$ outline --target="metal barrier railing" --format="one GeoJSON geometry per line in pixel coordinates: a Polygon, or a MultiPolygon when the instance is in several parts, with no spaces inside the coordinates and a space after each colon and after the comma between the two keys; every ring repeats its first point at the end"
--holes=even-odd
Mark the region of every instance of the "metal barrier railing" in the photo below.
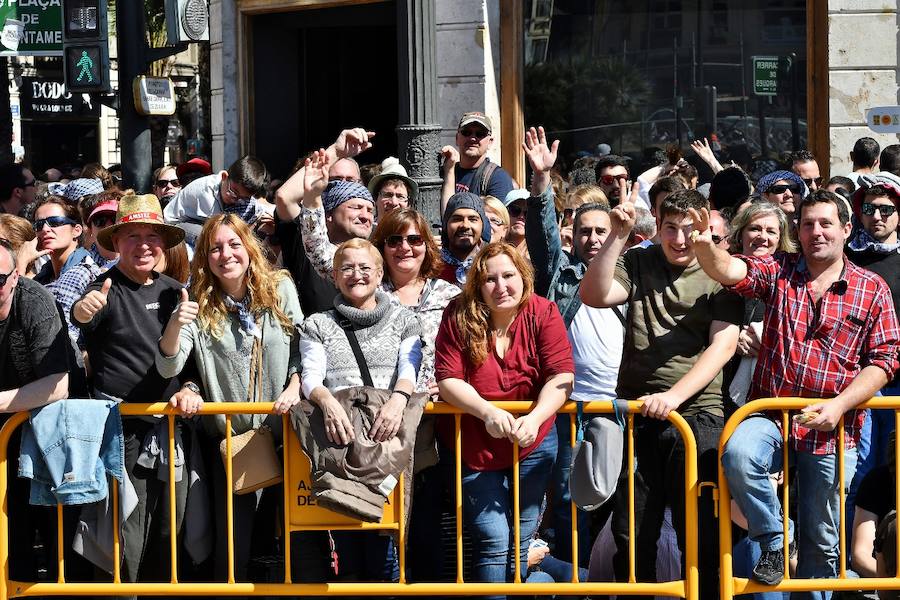
{"type": "MultiPolygon", "coordinates": [[[[819,400],[807,398],[768,398],[752,401],[739,408],[726,423],[720,439],[718,452],[719,484],[719,515],[721,600],[731,600],[735,595],[766,592],[885,590],[900,590],[900,565],[896,577],[872,578],[847,577],[845,490],[850,484],[845,481],[844,458],[845,425],[843,416],[838,424],[836,445],[838,460],[840,510],[838,579],[800,579],[790,577],[788,542],[784,544],[784,561],[785,567],[784,580],[776,585],[767,585],[744,578],[738,578],[733,576],[732,543],[732,528],[723,524],[731,523],[731,497],[721,459],[726,444],[740,423],[748,416],[765,411],[781,411],[783,481],[782,494],[783,534],[785,540],[790,540],[789,531],[790,508],[789,499],[789,442],[790,426],[789,411],[798,411],[819,400]]],[[[858,409],[895,409],[895,431],[900,431],[900,397],[878,397],[860,404],[858,409]]],[[[900,465],[900,443],[895,448],[895,463],[900,465]]],[[[897,496],[900,499],[900,476],[895,481],[897,496]]],[[[897,531],[897,543],[900,548],[900,527],[897,531]]],[[[795,534],[799,529],[795,523],[795,534]]]]}
{"type": "MultiPolygon", "coordinates": [[[[627,582],[579,582],[577,568],[572,568],[572,581],[563,583],[524,583],[519,560],[515,560],[515,575],[512,583],[466,582],[463,573],[462,477],[460,410],[445,403],[428,403],[425,414],[455,415],[455,445],[456,582],[408,582],[406,578],[405,534],[403,508],[403,477],[392,493],[399,499],[393,521],[378,523],[353,522],[337,517],[334,522],[298,524],[292,521],[292,464],[307,457],[293,455],[298,446],[288,418],[283,418],[284,452],[284,581],[280,583],[236,582],[234,571],[233,494],[226,493],[228,571],[226,582],[180,582],[178,575],[178,541],[175,510],[169,510],[171,579],[166,583],[123,582],[121,576],[121,550],[118,535],[113,536],[114,569],[111,582],[66,582],[65,570],[62,505],[57,506],[57,560],[58,576],[56,582],[27,582],[10,580],[10,557],[8,489],[8,444],[13,433],[28,417],[28,412],[12,415],[0,432],[0,563],[3,575],[0,600],[16,597],[55,596],[171,595],[218,596],[348,596],[586,595],[654,595],[698,600],[697,498],[700,492],[697,471],[697,450],[693,433],[686,421],[673,410],[668,419],[683,437],[685,449],[685,550],[682,558],[684,579],[666,582],[636,582],[635,571],[634,458],[634,414],[640,411],[641,402],[629,401],[626,430],[627,476],[629,495],[629,570],[627,582]],[[360,582],[294,583],[291,578],[291,532],[323,529],[381,529],[396,530],[398,538],[399,581],[395,583],[360,582]]],[[[272,413],[273,403],[205,403],[200,415],[226,415],[226,456],[231,456],[231,415],[272,413]]],[[[175,455],[175,420],[178,415],[168,404],[120,404],[122,416],[165,415],[168,420],[168,448],[170,457],[175,455]]],[[[513,497],[514,548],[520,548],[518,449],[514,446],[513,497]]],[[[531,401],[494,402],[498,407],[514,414],[527,412],[532,406],[531,401]]],[[[606,401],[583,403],[584,412],[590,414],[613,413],[613,403],[606,401]]],[[[572,563],[578,565],[578,535],[576,506],[572,503],[572,563]]],[[[558,412],[570,415],[570,440],[574,447],[576,422],[574,402],[568,402],[558,412]]],[[[119,532],[118,487],[111,484],[113,531],[119,532]]],[[[169,460],[169,506],[175,506],[175,463],[169,460]]],[[[225,464],[226,490],[232,490],[232,466],[230,458],[225,464]]]]}

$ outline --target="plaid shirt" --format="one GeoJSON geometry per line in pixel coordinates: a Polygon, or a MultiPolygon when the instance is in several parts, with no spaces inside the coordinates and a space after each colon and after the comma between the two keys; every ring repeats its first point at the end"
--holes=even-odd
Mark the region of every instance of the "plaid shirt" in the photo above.
{"type": "MultiPolygon", "coordinates": [[[[898,344],[900,329],[889,289],[880,277],[857,267],[844,258],[844,269],[840,277],[824,294],[818,303],[814,302],[809,289],[809,272],[804,258],[798,254],[777,253],[774,257],[758,258],[739,256],[748,266],[748,276],[730,289],[746,297],[757,297],[766,303],[762,344],[750,394],[751,398],[794,396],[821,399],[833,398],[847,387],[863,368],[870,365],[880,367],[891,377],[898,368],[898,344]]],[[[809,429],[791,420],[791,445],[793,449],[815,454],[831,454],[835,452],[837,431],[825,432],[809,429]]],[[[858,442],[865,411],[850,410],[845,421],[845,447],[852,449],[858,442]]]]}

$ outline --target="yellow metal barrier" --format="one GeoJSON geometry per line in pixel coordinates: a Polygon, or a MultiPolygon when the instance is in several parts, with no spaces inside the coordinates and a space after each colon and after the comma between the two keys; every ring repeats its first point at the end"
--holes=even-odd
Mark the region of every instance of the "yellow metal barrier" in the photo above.
{"type": "MultiPolygon", "coordinates": [[[[791,579],[788,566],[788,544],[785,544],[785,569],[784,580],[778,585],[770,586],[747,579],[734,577],[732,555],[732,528],[724,525],[731,522],[731,498],[721,459],[726,444],[740,423],[752,414],[772,410],[782,412],[781,425],[783,440],[784,483],[782,492],[783,534],[785,540],[789,540],[789,445],[788,438],[790,431],[789,411],[798,411],[819,400],[808,398],[767,398],[749,402],[735,412],[725,425],[719,444],[719,468],[720,564],[721,600],[731,600],[735,595],[766,592],[884,590],[900,590],[900,566],[895,578],[848,578],[846,572],[845,488],[850,484],[844,480],[844,417],[837,427],[838,466],[840,489],[839,574],[837,579],[791,579]]],[[[895,430],[900,431],[900,397],[879,397],[860,404],[858,408],[887,409],[895,410],[895,430]]],[[[900,444],[896,444],[895,459],[900,466],[900,444]]],[[[896,497],[900,499],[900,477],[895,483],[898,492],[896,497]]],[[[900,548],[900,527],[897,531],[897,543],[900,548]]]]}
{"type": "MultiPolygon", "coordinates": [[[[386,503],[384,515],[379,523],[363,523],[329,511],[300,498],[304,487],[309,488],[309,459],[303,454],[287,417],[283,419],[284,449],[284,552],[285,574],[283,583],[235,582],[234,571],[233,495],[226,496],[228,573],[226,582],[195,583],[178,581],[178,555],[175,511],[169,511],[171,577],[168,583],[126,583],[120,579],[121,550],[118,536],[113,536],[114,571],[111,582],[72,583],[65,580],[65,570],[62,507],[57,507],[57,558],[58,576],[56,582],[26,582],[10,580],[9,508],[8,503],[8,446],[11,435],[28,417],[27,413],[14,414],[0,430],[0,561],[3,575],[0,599],[41,596],[189,595],[198,596],[350,596],[591,595],[655,595],[698,600],[697,539],[697,499],[699,494],[696,443],[690,427],[674,410],[668,418],[685,441],[685,552],[682,560],[686,579],[661,583],[635,582],[635,569],[633,488],[634,484],[634,413],[639,412],[641,402],[628,402],[627,442],[629,505],[629,582],[578,582],[578,568],[573,568],[572,581],[563,583],[523,583],[520,562],[516,559],[514,581],[510,583],[465,582],[463,577],[462,486],[460,410],[444,403],[428,403],[425,414],[455,415],[456,582],[408,583],[405,577],[405,538],[402,477],[386,503]],[[323,583],[292,583],[291,578],[291,549],[289,531],[383,529],[397,531],[400,580],[396,583],[339,582],[323,583]]],[[[224,414],[226,418],[226,455],[231,456],[231,415],[271,413],[272,403],[206,403],[198,414],[207,415],[224,414]]],[[[168,420],[170,457],[174,455],[176,414],[166,403],[152,404],[121,404],[120,409],[124,416],[165,415],[168,420]]],[[[515,548],[520,547],[518,457],[516,451],[513,467],[513,513],[515,548]]],[[[494,402],[497,407],[515,414],[528,412],[532,402],[494,402]]],[[[578,565],[578,540],[576,506],[572,503],[572,563],[578,565]]],[[[612,402],[584,403],[584,413],[613,413],[612,402]]],[[[575,404],[569,401],[559,412],[570,415],[571,444],[575,443],[575,404]]],[[[169,460],[169,506],[175,506],[175,464],[169,460]]],[[[112,485],[113,531],[118,531],[118,506],[117,487],[112,485]]],[[[232,465],[230,459],[225,464],[226,490],[232,489],[232,465]]]]}

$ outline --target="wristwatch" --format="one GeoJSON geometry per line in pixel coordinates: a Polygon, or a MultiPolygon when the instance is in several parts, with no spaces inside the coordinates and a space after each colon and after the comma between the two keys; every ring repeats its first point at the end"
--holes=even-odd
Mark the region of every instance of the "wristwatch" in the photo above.
{"type": "Polygon", "coordinates": [[[182,389],[187,389],[200,396],[201,391],[198,385],[191,381],[187,381],[182,385],[182,389]]]}

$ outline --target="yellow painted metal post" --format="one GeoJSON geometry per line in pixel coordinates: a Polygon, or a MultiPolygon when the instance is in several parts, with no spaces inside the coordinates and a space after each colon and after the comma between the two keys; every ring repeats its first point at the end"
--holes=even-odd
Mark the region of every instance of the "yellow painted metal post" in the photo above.
{"type": "Polygon", "coordinates": [[[685,504],[685,550],[683,559],[685,576],[685,599],[690,600],[699,600],[698,541],[698,501],[699,495],[698,456],[696,442],[693,432],[683,417],[674,412],[669,417],[670,422],[677,428],[684,442],[684,461],[685,465],[684,482],[685,504]]]}
{"type": "MultiPolygon", "coordinates": [[[[111,481],[112,505],[112,518],[113,526],[112,530],[113,538],[113,583],[121,583],[121,553],[119,531],[119,505],[118,482],[114,477],[111,481]]],[[[123,477],[128,477],[128,473],[123,473],[123,477]]]]}
{"type": "Polygon", "coordinates": [[[783,493],[782,503],[783,521],[783,546],[785,571],[784,578],[790,580],[789,557],[789,548],[790,544],[789,529],[789,516],[790,512],[788,476],[789,478],[789,438],[791,422],[788,411],[782,411],[782,453],[783,493]]]}
{"type": "Polygon", "coordinates": [[[57,523],[56,521],[57,531],[57,558],[58,567],[57,583],[65,583],[64,541],[63,520],[63,506],[57,503],[56,508],[57,523]]]}
{"type": "Polygon", "coordinates": [[[463,583],[463,547],[462,524],[462,485],[461,481],[462,477],[461,460],[461,414],[457,413],[455,416],[455,470],[454,474],[456,491],[455,501],[456,523],[456,535],[457,583],[463,583]]]}
{"type": "MultiPolygon", "coordinates": [[[[578,552],[579,548],[578,514],[577,507],[574,500],[570,500],[571,507],[571,518],[572,562],[573,566],[571,582],[578,583],[579,579],[579,570],[576,566],[580,564],[578,552]]],[[[575,414],[570,414],[570,445],[574,456],[574,449],[576,442],[577,427],[575,414]]]]}
{"type": "Polygon", "coordinates": [[[399,500],[398,512],[399,516],[398,520],[399,524],[398,533],[398,552],[399,584],[406,584],[406,579],[405,574],[406,570],[405,565],[406,528],[405,501],[405,487],[406,483],[404,473],[400,473],[398,488],[399,492],[397,495],[399,500]]]}
{"type": "Polygon", "coordinates": [[[8,446],[10,438],[16,428],[28,418],[28,413],[23,412],[11,416],[0,430],[0,565],[2,565],[3,579],[3,584],[0,588],[0,600],[5,600],[10,596],[9,545],[9,518],[8,487],[8,446]]]}
{"type": "Polygon", "coordinates": [[[521,542],[520,517],[520,487],[519,474],[520,470],[519,451],[519,446],[517,442],[513,442],[513,480],[512,484],[513,500],[514,547],[514,583],[521,583],[521,558],[520,554],[521,542]]]}
{"type": "Polygon", "coordinates": [[[719,459],[717,463],[719,487],[719,528],[720,564],[720,600],[731,600],[734,594],[733,585],[732,535],[731,526],[731,509],[730,494],[724,469],[721,459],[731,424],[731,419],[725,425],[719,444],[718,453],[719,459]]]}
{"type": "Polygon", "coordinates": [[[230,413],[225,417],[226,438],[226,461],[225,465],[226,471],[226,487],[225,491],[226,497],[227,547],[228,570],[227,575],[228,583],[235,583],[234,570],[234,539],[233,516],[233,474],[232,451],[232,419],[230,413]]]}
{"type": "Polygon", "coordinates": [[[284,580],[286,584],[292,583],[291,568],[291,529],[290,522],[291,496],[294,490],[290,489],[290,462],[292,458],[289,451],[288,436],[293,434],[289,421],[289,417],[286,413],[283,417],[283,460],[284,478],[283,489],[284,525],[283,529],[284,541],[284,580]]]}
{"type": "Polygon", "coordinates": [[[177,545],[178,539],[176,523],[176,516],[177,509],[176,505],[175,474],[175,416],[174,411],[167,415],[168,423],[168,486],[169,508],[170,548],[170,582],[174,584],[178,582],[177,573],[177,545]]]}
{"type": "Polygon", "coordinates": [[[842,414],[838,426],[838,438],[837,442],[839,481],[839,509],[840,513],[839,524],[839,579],[846,579],[846,547],[845,524],[846,519],[845,496],[845,474],[844,470],[845,458],[844,446],[845,436],[845,418],[842,414]]]}
{"type": "Polygon", "coordinates": [[[628,419],[628,454],[627,458],[628,480],[628,517],[629,545],[628,549],[629,571],[628,579],[629,583],[636,583],[635,546],[636,542],[635,537],[634,493],[634,414],[629,412],[628,419]]]}

